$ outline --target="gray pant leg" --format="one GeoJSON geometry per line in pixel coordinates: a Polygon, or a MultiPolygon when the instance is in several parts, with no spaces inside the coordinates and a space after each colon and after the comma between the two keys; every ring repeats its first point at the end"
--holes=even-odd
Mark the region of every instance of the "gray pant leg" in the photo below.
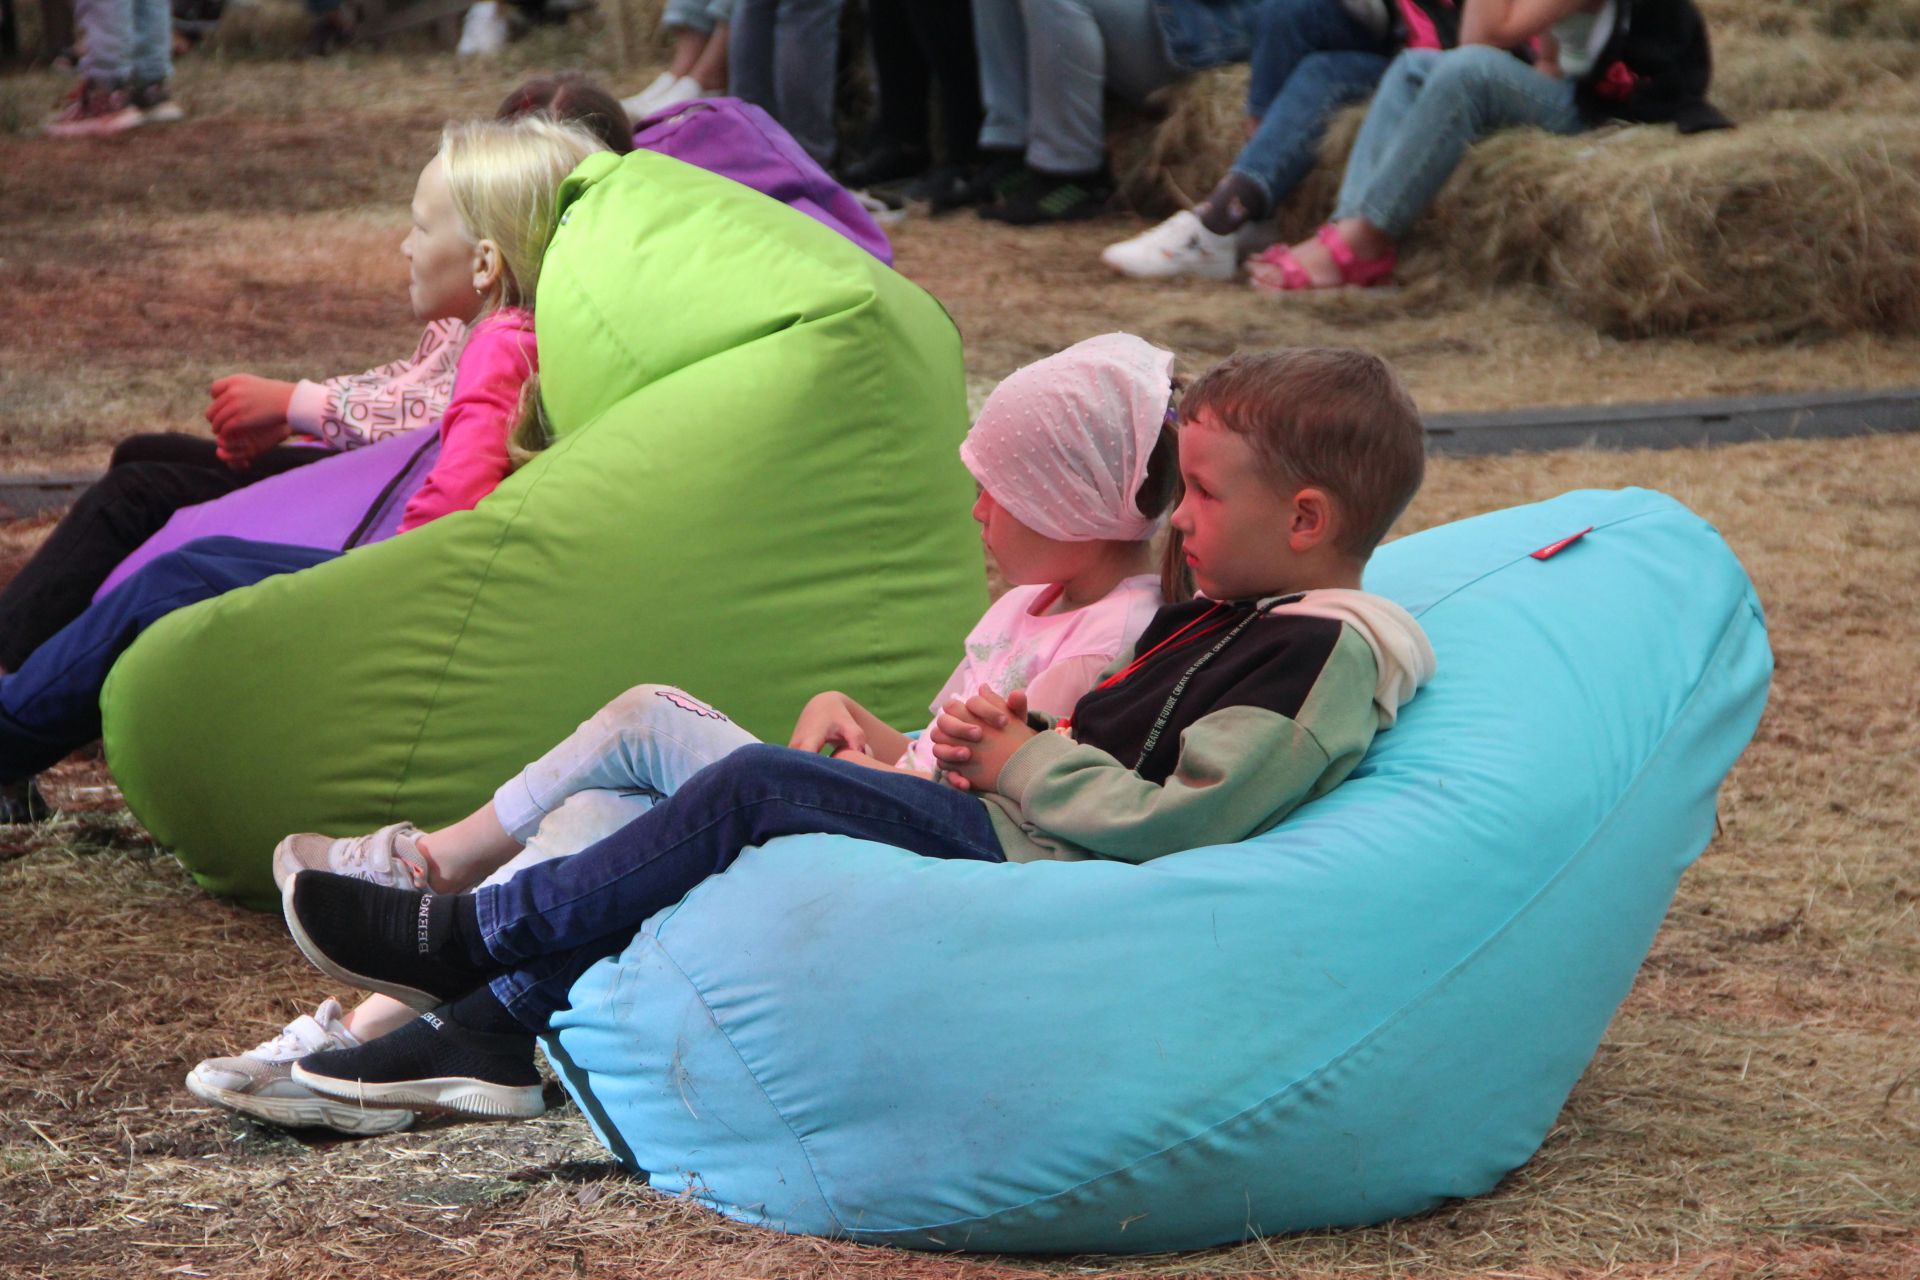
{"type": "Polygon", "coordinates": [[[1028,62],[1026,27],[1020,0],[973,0],[973,22],[984,117],[978,139],[980,147],[998,150],[1024,150],[1027,144],[1029,101],[1028,62]]]}
{"type": "Polygon", "coordinates": [[[111,86],[123,85],[130,77],[129,62],[133,37],[133,0],[76,0],[77,26],[86,38],[79,69],[82,76],[91,82],[111,86]]]}
{"type": "Polygon", "coordinates": [[[1101,168],[1105,164],[1104,95],[1108,91],[1136,100],[1179,78],[1180,72],[1174,67],[1151,0],[1024,0],[1031,92],[1031,113],[1027,158],[1032,167],[1051,172],[1082,172],[1101,168]]]}

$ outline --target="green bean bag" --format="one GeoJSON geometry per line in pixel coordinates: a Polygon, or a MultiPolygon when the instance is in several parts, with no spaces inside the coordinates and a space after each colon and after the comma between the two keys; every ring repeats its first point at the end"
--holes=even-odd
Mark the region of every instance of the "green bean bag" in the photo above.
{"type": "Polygon", "coordinates": [[[840,686],[902,724],[918,721],[986,601],[970,481],[955,452],[967,424],[959,339],[937,301],[834,232],[753,190],[662,155],[594,156],[567,182],[561,226],[544,262],[537,314],[543,396],[557,441],[472,511],[173,614],[151,628],[113,668],[102,696],[107,758],[132,810],[210,891],[271,907],[270,850],[289,831],[359,832],[401,818],[432,825],[460,816],[614,694],[642,680],[682,684],[726,709],[753,733],[782,741],[806,696],[840,686]]]}

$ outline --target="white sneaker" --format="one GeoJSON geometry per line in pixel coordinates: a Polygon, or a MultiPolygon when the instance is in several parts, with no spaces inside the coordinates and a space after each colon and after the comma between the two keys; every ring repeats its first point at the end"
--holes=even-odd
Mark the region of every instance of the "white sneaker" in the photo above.
{"type": "Polygon", "coordinates": [[[667,90],[679,80],[671,71],[663,71],[641,91],[621,101],[622,107],[635,122],[652,111],[654,99],[667,90]]]}
{"type": "Polygon", "coordinates": [[[411,1111],[377,1110],[322,1096],[291,1078],[292,1064],[309,1054],[325,1050],[357,1047],[362,1043],[346,1028],[340,1004],[330,997],[311,1015],[300,1015],[273,1038],[241,1055],[202,1060],[188,1075],[185,1088],[201,1100],[280,1126],[292,1128],[327,1128],[350,1134],[366,1135],[393,1132],[411,1126],[415,1117],[411,1111]]]}
{"type": "Polygon", "coordinates": [[[500,51],[507,44],[510,34],[508,21],[495,0],[482,0],[469,8],[464,19],[456,51],[459,56],[487,55],[500,51]]]}
{"type": "Polygon", "coordinates": [[[301,870],[321,870],[354,877],[391,888],[424,889],[428,886],[428,861],[417,845],[424,833],[409,822],[394,823],[367,835],[340,838],[314,833],[291,834],[274,849],[272,873],[276,887],[284,892],[286,883],[301,870]]]}
{"type": "Polygon", "coordinates": [[[691,100],[711,96],[698,80],[690,76],[684,76],[675,80],[652,101],[648,105],[648,113],[655,113],[691,100]]]}
{"type": "Polygon", "coordinates": [[[1235,234],[1218,235],[1208,230],[1190,209],[1176,214],[1139,235],[1105,248],[1100,255],[1104,264],[1121,273],[1134,278],[1164,278],[1191,276],[1220,280],[1232,280],[1238,272],[1238,238],[1235,234]]]}

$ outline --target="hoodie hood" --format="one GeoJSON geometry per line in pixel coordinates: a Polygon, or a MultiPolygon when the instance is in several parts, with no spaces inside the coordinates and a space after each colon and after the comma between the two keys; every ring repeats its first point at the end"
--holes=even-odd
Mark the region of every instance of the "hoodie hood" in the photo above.
{"type": "Polygon", "coordinates": [[[1381,596],[1358,590],[1329,588],[1260,602],[1262,610],[1274,614],[1292,613],[1339,621],[1351,625],[1365,640],[1374,654],[1378,674],[1374,698],[1381,729],[1391,728],[1399,710],[1436,671],[1436,657],[1427,636],[1412,615],[1400,605],[1381,596]]]}

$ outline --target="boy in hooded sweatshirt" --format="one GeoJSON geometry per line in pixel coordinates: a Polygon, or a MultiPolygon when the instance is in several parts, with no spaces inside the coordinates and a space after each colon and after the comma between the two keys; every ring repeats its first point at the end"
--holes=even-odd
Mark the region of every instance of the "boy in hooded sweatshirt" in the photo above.
{"type": "Polygon", "coordinates": [[[1359,351],[1303,349],[1231,358],[1199,379],[1180,402],[1180,471],[1186,491],[1173,515],[1169,558],[1189,570],[1198,595],[1163,606],[1130,651],[1057,723],[1028,713],[1024,696],[985,689],[947,704],[932,730],[939,780],[777,746],[745,746],[702,770],[646,814],[575,856],[530,867],[508,882],[458,896],[391,888],[323,871],[302,871],[285,882],[285,912],[296,943],[327,974],[428,1010],[421,1018],[359,1048],[314,1053],[293,1066],[293,1077],[314,1091],[376,1107],[439,1110],[476,1118],[531,1117],[544,1108],[532,1047],[587,966],[624,948],[644,921],[752,848],[784,834],[827,833],[889,843],[923,856],[996,862],[1102,859],[1136,862],[1258,835],[1341,782],[1435,667],[1431,648],[1415,620],[1397,605],[1359,589],[1365,560],[1418,488],[1424,469],[1424,432],[1414,405],[1384,361],[1359,351]]]}

